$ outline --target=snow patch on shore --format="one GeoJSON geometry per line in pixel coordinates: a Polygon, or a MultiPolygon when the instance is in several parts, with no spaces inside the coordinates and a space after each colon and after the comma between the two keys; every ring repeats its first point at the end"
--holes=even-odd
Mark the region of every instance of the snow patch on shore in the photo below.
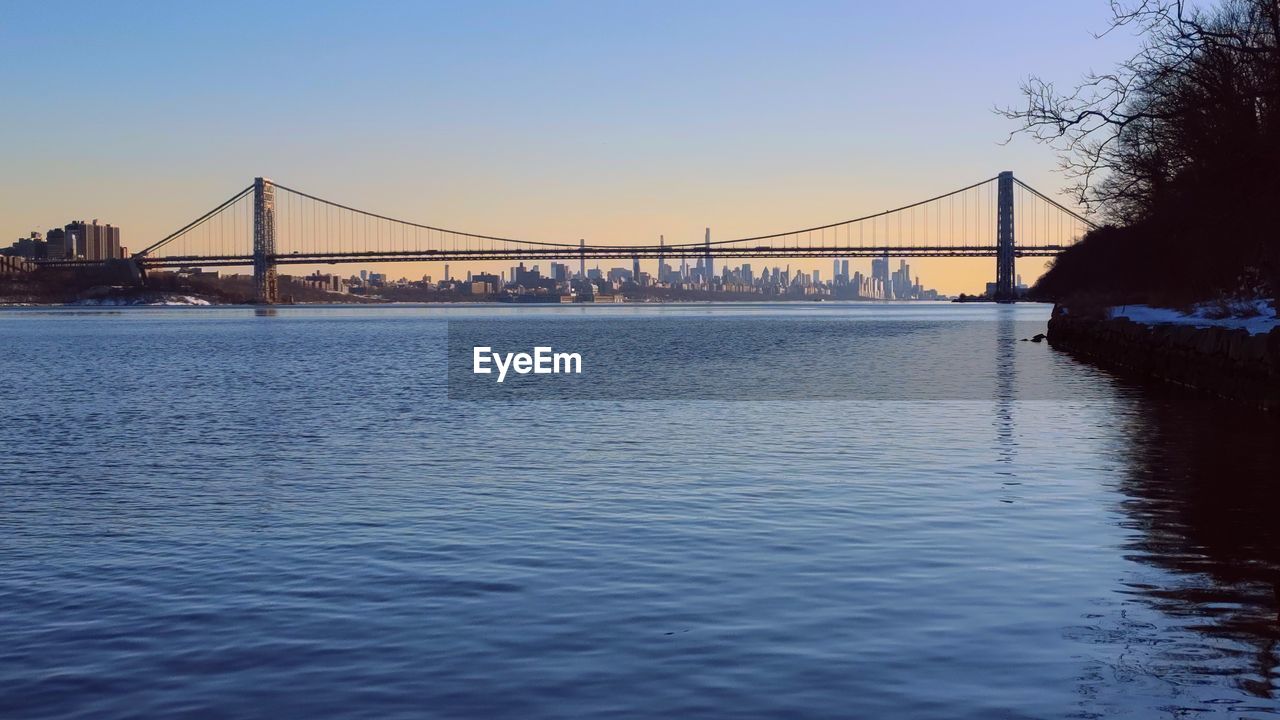
{"type": "Polygon", "coordinates": [[[1128,305],[1109,308],[1109,318],[1125,317],[1133,322],[1150,325],[1172,324],[1177,325],[1191,325],[1197,327],[1221,327],[1231,329],[1243,329],[1252,334],[1264,334],[1279,326],[1271,301],[1258,299],[1231,303],[1230,309],[1234,311],[1230,316],[1221,317],[1223,307],[1218,303],[1199,303],[1191,312],[1185,313],[1175,309],[1154,307],[1143,305],[1128,305]]]}
{"type": "Polygon", "coordinates": [[[107,307],[124,306],[206,306],[213,305],[207,299],[186,295],[166,295],[164,296],[142,297],[119,297],[87,298],[74,301],[67,304],[77,306],[107,307]]]}

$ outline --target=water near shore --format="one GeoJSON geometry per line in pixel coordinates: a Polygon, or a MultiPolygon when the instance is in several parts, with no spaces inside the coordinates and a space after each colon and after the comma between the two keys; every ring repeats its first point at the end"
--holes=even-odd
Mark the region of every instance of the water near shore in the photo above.
{"type": "Polygon", "coordinates": [[[1022,336],[1048,319],[1047,306],[826,304],[492,308],[488,307],[19,309],[0,311],[0,717],[885,717],[906,718],[1254,716],[1280,714],[1280,520],[1276,422],[1175,392],[1136,388],[1022,336]],[[687,392],[590,401],[452,400],[446,363],[450,321],[554,324],[568,319],[587,360],[640,329],[673,349],[644,360],[655,377],[676,379],[687,392]],[[688,337],[740,342],[723,374],[754,379],[737,400],[700,399],[688,337]],[[811,377],[827,348],[840,370],[818,386],[752,375],[752,367],[791,367],[793,377],[811,377]],[[959,324],[972,324],[981,343],[937,342],[959,324]],[[835,383],[839,376],[873,378],[876,390],[835,383]],[[981,378],[981,392],[965,393],[955,376],[981,378]]]}

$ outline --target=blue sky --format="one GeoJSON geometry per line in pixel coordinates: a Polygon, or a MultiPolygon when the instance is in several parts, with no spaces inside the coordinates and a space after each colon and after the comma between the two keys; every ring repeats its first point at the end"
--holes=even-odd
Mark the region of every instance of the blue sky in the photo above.
{"type": "MultiPolygon", "coordinates": [[[[472,231],[550,240],[584,237],[603,242],[646,242],[657,236],[695,240],[709,224],[718,238],[756,234],[852,217],[935,194],[1010,169],[1032,185],[1051,192],[1063,184],[1052,151],[1022,140],[1000,145],[1011,127],[992,106],[1019,102],[1018,82],[1032,72],[1068,84],[1090,68],[1106,68],[1134,44],[1126,34],[1094,40],[1109,16],[1105,1],[1090,2],[878,3],[645,2],[441,3],[6,3],[0,11],[3,185],[0,201],[0,240],[92,216],[123,226],[126,245],[138,247],[180,225],[260,175],[371,210],[472,231]]],[[[951,291],[967,290],[991,271],[984,262],[922,261],[926,281],[951,291]]],[[[421,269],[391,268],[392,274],[420,274],[421,269]]]]}

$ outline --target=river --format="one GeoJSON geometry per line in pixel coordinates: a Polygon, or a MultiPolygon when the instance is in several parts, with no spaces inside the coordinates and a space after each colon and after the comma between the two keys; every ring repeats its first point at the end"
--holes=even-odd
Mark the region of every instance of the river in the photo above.
{"type": "Polygon", "coordinates": [[[1170,389],[1139,387],[1026,338],[1045,328],[1047,306],[807,303],[588,307],[435,306],[0,310],[0,717],[681,717],[1077,718],[1280,714],[1280,485],[1280,429],[1275,420],[1170,389]],[[588,378],[522,376],[501,385],[461,369],[455,352],[488,332],[581,351],[588,378]]]}

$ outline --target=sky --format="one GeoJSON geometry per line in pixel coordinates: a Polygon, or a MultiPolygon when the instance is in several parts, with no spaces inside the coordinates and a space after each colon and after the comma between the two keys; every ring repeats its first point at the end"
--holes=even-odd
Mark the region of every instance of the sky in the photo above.
{"type": "MultiPolygon", "coordinates": [[[[0,107],[0,243],[83,218],[120,225],[123,244],[138,250],[203,213],[259,176],[349,205],[426,224],[533,240],[639,244],[699,241],[708,226],[716,239],[756,235],[848,219],[949,191],[1006,170],[1053,197],[1064,184],[1053,150],[1020,137],[1004,143],[1014,125],[992,109],[1021,102],[1019,83],[1032,73],[1068,86],[1089,69],[1107,69],[1137,42],[1123,32],[1096,39],[1110,17],[1106,0],[1063,2],[562,2],[229,2],[5,2],[0,5],[0,107]]],[[[994,276],[994,260],[911,260],[925,284],[949,293],[977,291],[994,276]]],[[[404,263],[377,268],[397,277],[441,276],[439,265],[404,263]]],[[[1027,282],[1043,271],[1044,259],[1022,259],[1017,268],[1027,282]]],[[[829,260],[817,260],[792,267],[831,269],[829,260]]]]}

